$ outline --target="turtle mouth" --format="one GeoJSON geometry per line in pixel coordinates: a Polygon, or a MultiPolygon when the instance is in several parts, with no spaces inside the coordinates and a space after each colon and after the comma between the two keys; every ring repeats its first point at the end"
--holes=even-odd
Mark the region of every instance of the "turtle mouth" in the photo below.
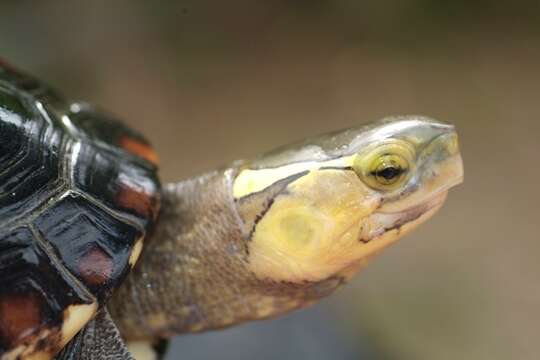
{"type": "Polygon", "coordinates": [[[362,230],[359,235],[359,240],[364,243],[367,243],[376,238],[392,230],[401,229],[404,225],[423,222],[436,213],[443,206],[448,194],[448,190],[445,190],[431,197],[427,200],[417,205],[399,211],[385,212],[379,212],[374,214],[370,217],[369,226],[362,227],[362,230]]]}
{"type": "Polygon", "coordinates": [[[399,216],[406,218],[412,218],[417,217],[426,212],[434,208],[442,206],[446,199],[448,194],[448,189],[445,189],[430,197],[426,200],[417,205],[407,208],[403,210],[387,211],[381,211],[379,214],[399,216]]]}
{"type": "Polygon", "coordinates": [[[448,190],[444,190],[417,205],[401,211],[391,212],[380,212],[381,221],[383,219],[387,220],[389,227],[385,225],[385,231],[393,230],[418,219],[423,215],[427,213],[434,213],[442,207],[448,195],[448,190]]]}

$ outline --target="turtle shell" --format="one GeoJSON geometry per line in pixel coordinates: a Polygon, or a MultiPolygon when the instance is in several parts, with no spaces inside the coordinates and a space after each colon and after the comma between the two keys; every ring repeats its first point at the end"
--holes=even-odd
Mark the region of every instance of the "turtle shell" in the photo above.
{"type": "Polygon", "coordinates": [[[155,220],[159,209],[159,183],[156,175],[157,157],[145,139],[109,116],[85,104],[67,102],[45,85],[0,63],[0,359],[48,359],[53,357],[94,315],[120,284],[136,261],[142,247],[142,242],[155,220]]]}

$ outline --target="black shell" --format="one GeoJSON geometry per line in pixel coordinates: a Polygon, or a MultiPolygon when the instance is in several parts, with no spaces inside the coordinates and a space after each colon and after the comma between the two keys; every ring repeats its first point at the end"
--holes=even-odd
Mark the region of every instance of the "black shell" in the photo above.
{"type": "Polygon", "coordinates": [[[72,305],[85,304],[103,304],[128,273],[140,248],[141,241],[155,220],[159,209],[159,184],[156,174],[156,156],[149,144],[138,134],[106,115],[85,104],[68,103],[43,84],[0,63],[0,358],[15,348],[27,348],[27,352],[55,353],[62,342],[61,328],[66,319],[66,309],[72,305]]]}

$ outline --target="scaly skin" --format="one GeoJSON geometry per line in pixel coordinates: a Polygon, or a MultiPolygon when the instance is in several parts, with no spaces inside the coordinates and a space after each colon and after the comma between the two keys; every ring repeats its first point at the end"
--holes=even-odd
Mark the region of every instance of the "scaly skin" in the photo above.
{"type": "Polygon", "coordinates": [[[223,327],[243,321],[275,315],[296,308],[330,293],[343,281],[343,277],[337,276],[318,282],[289,283],[258,279],[248,268],[249,257],[242,234],[240,220],[235,212],[234,203],[229,191],[232,175],[230,171],[212,173],[180,184],[167,186],[164,190],[164,201],[161,219],[163,226],[159,227],[143,253],[140,266],[136,267],[109,307],[124,337],[128,339],[139,339],[170,336],[177,333],[223,327]]]}

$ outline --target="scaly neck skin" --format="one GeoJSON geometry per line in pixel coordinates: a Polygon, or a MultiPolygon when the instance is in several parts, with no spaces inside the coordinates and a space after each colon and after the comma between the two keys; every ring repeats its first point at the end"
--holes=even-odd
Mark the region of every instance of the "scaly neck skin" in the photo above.
{"type": "Polygon", "coordinates": [[[232,194],[232,178],[235,170],[229,169],[224,171],[215,172],[183,182],[165,186],[160,221],[155,233],[147,242],[139,263],[109,304],[109,308],[124,337],[129,340],[171,336],[178,333],[202,331],[229,326],[245,321],[271,317],[304,306],[330,293],[344,281],[341,277],[333,277],[319,282],[285,283],[257,278],[248,268],[248,245],[232,194]]]}

